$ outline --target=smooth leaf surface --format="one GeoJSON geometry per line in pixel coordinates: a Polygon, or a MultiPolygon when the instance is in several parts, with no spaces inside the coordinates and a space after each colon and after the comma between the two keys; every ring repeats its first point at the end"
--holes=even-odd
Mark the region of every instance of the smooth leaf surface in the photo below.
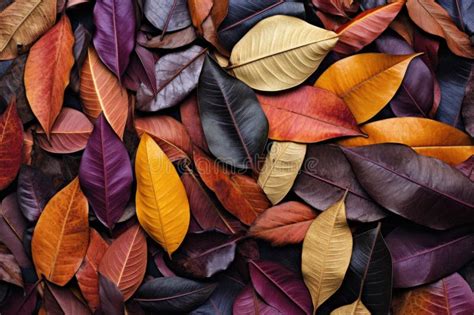
{"type": "Polygon", "coordinates": [[[156,28],[160,29],[164,33],[179,30],[191,25],[191,19],[188,10],[186,0],[144,0],[144,13],[149,22],[153,24],[156,28]]]}
{"type": "Polygon", "coordinates": [[[236,298],[234,302],[233,310],[233,314],[250,315],[256,314],[265,315],[276,315],[283,314],[279,310],[267,304],[260,298],[251,285],[247,285],[239,294],[236,298]]]}
{"type": "Polygon", "coordinates": [[[77,297],[74,294],[69,288],[65,287],[58,286],[52,283],[46,282],[45,286],[44,295],[44,308],[46,314],[71,314],[86,315],[90,315],[91,313],[87,306],[77,297]]]}
{"type": "Polygon", "coordinates": [[[0,243],[0,280],[20,287],[24,286],[21,272],[20,268],[14,256],[5,245],[0,243]]]}
{"type": "Polygon", "coordinates": [[[203,128],[201,122],[197,100],[196,94],[191,94],[180,106],[180,113],[181,121],[190,137],[193,144],[196,145],[207,153],[209,153],[208,145],[205,137],[203,128]]]}
{"type": "Polygon", "coordinates": [[[106,314],[113,314],[120,315],[124,314],[124,298],[121,292],[115,283],[114,283],[105,276],[99,275],[99,292],[101,299],[102,304],[101,305],[101,310],[106,314]]]}
{"type": "Polygon", "coordinates": [[[313,26],[298,18],[282,15],[278,15],[264,19],[251,29],[233,48],[230,59],[231,68],[236,77],[255,89],[265,91],[278,91],[293,87],[303,82],[314,72],[328,52],[333,48],[339,38],[335,33],[313,26]]]}

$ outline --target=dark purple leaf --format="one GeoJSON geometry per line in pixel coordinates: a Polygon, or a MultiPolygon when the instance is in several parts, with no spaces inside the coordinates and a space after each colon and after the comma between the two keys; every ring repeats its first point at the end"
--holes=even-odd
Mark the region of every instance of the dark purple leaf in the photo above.
{"type": "Polygon", "coordinates": [[[221,271],[226,270],[235,257],[236,243],[242,236],[229,236],[215,232],[205,232],[197,234],[188,234],[178,250],[173,255],[171,262],[171,267],[180,275],[189,276],[195,278],[208,278],[221,271]]]}
{"type": "Polygon", "coordinates": [[[149,22],[164,33],[182,29],[191,25],[191,19],[188,10],[186,0],[145,0],[144,7],[144,13],[149,22]]]}
{"type": "MultiPolygon", "coordinates": [[[[434,92],[433,91],[434,85],[433,81],[434,79],[428,66],[424,63],[422,59],[417,57],[410,62],[401,85],[394,97],[390,102],[392,111],[398,116],[409,116],[428,117],[433,103],[434,92]]],[[[375,42],[378,50],[383,53],[395,55],[415,54],[413,48],[400,38],[394,36],[382,35],[375,42]]]]}
{"type": "Polygon", "coordinates": [[[136,91],[138,90],[141,83],[143,83],[148,89],[152,91],[153,95],[157,94],[156,80],[154,68],[155,66],[155,57],[154,53],[143,47],[136,44],[134,52],[132,52],[127,70],[124,76],[123,81],[124,85],[129,89],[136,91]]]}
{"type": "Polygon", "coordinates": [[[47,314],[65,314],[84,315],[88,315],[92,314],[89,308],[83,303],[66,287],[61,287],[54,284],[50,283],[45,280],[45,286],[43,300],[45,310],[47,314]]]}
{"type": "Polygon", "coordinates": [[[37,221],[46,204],[56,191],[51,179],[40,170],[27,165],[22,165],[18,177],[17,194],[18,204],[22,213],[29,222],[33,223],[37,221]]]}
{"type": "Polygon", "coordinates": [[[362,0],[361,3],[361,9],[366,10],[373,9],[373,8],[387,4],[387,1],[385,0],[362,0]]]}
{"type": "Polygon", "coordinates": [[[196,88],[201,70],[204,62],[206,49],[195,45],[185,50],[168,54],[160,58],[155,65],[155,72],[157,88],[158,93],[155,98],[149,89],[140,88],[137,95],[137,109],[144,111],[156,111],[174,106],[186,98],[189,93],[196,88]]]}
{"type": "Polygon", "coordinates": [[[88,199],[98,219],[111,230],[115,224],[121,217],[129,200],[133,178],[132,170],[129,157],[126,149],[124,145],[110,126],[102,113],[95,123],[94,130],[89,139],[80,164],[79,175],[82,190],[88,199]]]}
{"type": "Polygon", "coordinates": [[[459,270],[460,275],[464,278],[469,285],[473,291],[474,293],[474,260],[472,260],[472,261],[459,270]]]}
{"type": "Polygon", "coordinates": [[[470,158],[458,165],[456,165],[456,168],[460,171],[472,181],[474,181],[474,156],[471,156],[470,158]]]}
{"type": "Polygon", "coordinates": [[[468,83],[467,84],[463,101],[462,106],[462,118],[465,125],[466,132],[472,136],[470,137],[474,137],[474,67],[472,67],[468,83]]]}
{"type": "Polygon", "coordinates": [[[249,262],[250,274],[253,286],[258,293],[264,300],[268,304],[274,307],[285,314],[312,314],[312,303],[310,294],[301,277],[282,266],[276,263],[269,261],[257,260],[249,262]]]}
{"type": "Polygon", "coordinates": [[[434,232],[422,230],[418,228],[398,227],[387,236],[386,241],[393,258],[393,273],[394,287],[401,287],[403,288],[416,286],[436,281],[454,272],[472,259],[474,259],[474,230],[464,228],[451,230],[443,232],[434,232]]]}
{"type": "Polygon", "coordinates": [[[165,277],[161,278],[156,278],[145,283],[141,286],[137,292],[135,300],[146,310],[153,312],[163,312],[163,314],[174,312],[189,312],[205,302],[213,292],[216,287],[215,283],[203,283],[179,277],[165,277]]]}
{"type": "Polygon", "coordinates": [[[93,39],[94,46],[102,62],[120,79],[124,73],[129,62],[129,58],[135,44],[135,33],[136,19],[134,11],[134,5],[132,0],[97,0],[94,7],[94,22],[96,29],[93,39]]]}
{"type": "Polygon", "coordinates": [[[99,290],[101,305],[101,311],[106,315],[120,315],[124,314],[124,298],[121,292],[115,284],[105,276],[99,274],[99,290]]]}
{"type": "Polygon", "coordinates": [[[16,260],[14,256],[4,244],[0,243],[0,281],[7,282],[20,287],[23,287],[23,283],[21,271],[16,260]]]}
{"type": "Polygon", "coordinates": [[[25,285],[25,290],[10,285],[9,291],[9,295],[6,300],[1,306],[2,315],[27,315],[35,313],[36,306],[38,298],[37,293],[37,287],[38,283],[34,284],[25,285]]]}
{"type": "Polygon", "coordinates": [[[167,265],[165,261],[165,252],[161,249],[153,258],[155,265],[160,273],[165,277],[169,277],[176,276],[176,275],[167,265]]]}
{"type": "Polygon", "coordinates": [[[407,146],[399,144],[377,144],[368,146],[352,148],[342,148],[352,167],[361,185],[374,200],[389,210],[416,223],[440,230],[448,229],[456,226],[474,223],[474,183],[454,168],[437,159],[419,155],[414,150],[407,146]]]}
{"type": "Polygon", "coordinates": [[[74,31],[74,40],[75,38],[74,47],[74,56],[75,62],[73,67],[71,71],[70,80],[70,87],[74,92],[79,93],[80,85],[80,73],[84,62],[87,55],[87,50],[92,38],[90,32],[80,23],[74,31]]]}
{"type": "Polygon", "coordinates": [[[382,208],[375,203],[371,199],[357,181],[349,163],[339,147],[333,145],[319,144],[312,144],[307,146],[307,151],[304,163],[293,187],[295,193],[310,205],[317,209],[322,210],[326,209],[340,199],[343,195],[346,189],[348,189],[345,205],[348,219],[364,222],[369,222],[378,220],[382,218],[386,215],[382,208]]]}
{"type": "Polygon", "coordinates": [[[280,315],[284,314],[277,309],[265,303],[257,294],[251,285],[247,285],[239,294],[236,298],[233,305],[233,314],[236,315],[280,315]]]}

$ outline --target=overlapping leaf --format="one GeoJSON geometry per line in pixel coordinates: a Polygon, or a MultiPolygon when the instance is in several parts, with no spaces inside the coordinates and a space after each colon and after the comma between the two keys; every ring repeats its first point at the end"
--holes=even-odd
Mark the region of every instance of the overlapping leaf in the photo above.
{"type": "Polygon", "coordinates": [[[15,98],[13,98],[6,109],[0,117],[0,190],[2,190],[8,186],[15,178],[19,170],[21,162],[21,156],[23,141],[22,125],[17,113],[15,98]]]}

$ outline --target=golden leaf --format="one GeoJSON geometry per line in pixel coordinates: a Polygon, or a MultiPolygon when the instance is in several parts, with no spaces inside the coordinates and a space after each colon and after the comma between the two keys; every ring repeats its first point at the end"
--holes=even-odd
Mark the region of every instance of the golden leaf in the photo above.
{"type": "Polygon", "coordinates": [[[138,146],[135,164],[135,170],[137,181],[136,204],[136,213],[139,221],[144,230],[156,241],[171,255],[181,244],[187,232],[190,220],[190,209],[185,189],[173,165],[162,150],[148,134],[144,133],[138,146]]]}
{"type": "Polygon", "coordinates": [[[329,314],[331,315],[368,315],[372,314],[370,312],[361,301],[359,297],[356,301],[351,304],[340,307],[334,310],[329,314]]]}

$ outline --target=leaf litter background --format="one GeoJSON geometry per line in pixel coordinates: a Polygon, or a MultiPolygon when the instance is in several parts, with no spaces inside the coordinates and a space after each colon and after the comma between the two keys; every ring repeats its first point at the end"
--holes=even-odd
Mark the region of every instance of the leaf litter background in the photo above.
{"type": "Polygon", "coordinates": [[[474,314],[474,146],[473,46],[474,8],[472,0],[323,0],[301,1],[258,0],[3,0],[0,5],[0,314],[474,314]]]}

